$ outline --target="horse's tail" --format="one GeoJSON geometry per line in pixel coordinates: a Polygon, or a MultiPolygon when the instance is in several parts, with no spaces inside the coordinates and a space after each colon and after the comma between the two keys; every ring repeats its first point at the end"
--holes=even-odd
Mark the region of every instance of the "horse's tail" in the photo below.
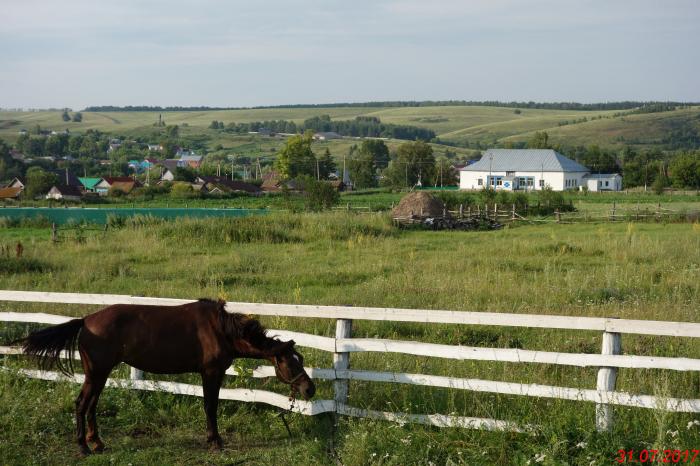
{"type": "Polygon", "coordinates": [[[22,344],[23,353],[30,355],[35,359],[42,370],[46,370],[50,369],[55,365],[63,374],[70,375],[74,374],[73,365],[73,354],[76,349],[79,333],[84,324],[84,319],[80,319],[74,319],[64,323],[46,328],[33,332],[23,339],[17,341],[22,344]],[[66,356],[67,362],[61,359],[61,352],[65,350],[68,354],[66,356]]]}

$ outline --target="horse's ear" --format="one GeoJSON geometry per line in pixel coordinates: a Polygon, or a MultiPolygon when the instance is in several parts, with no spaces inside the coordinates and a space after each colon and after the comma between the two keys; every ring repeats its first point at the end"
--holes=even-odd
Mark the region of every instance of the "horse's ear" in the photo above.
{"type": "Polygon", "coordinates": [[[283,342],[275,348],[275,354],[278,355],[284,353],[293,348],[295,344],[294,340],[290,340],[286,342],[283,342]]]}

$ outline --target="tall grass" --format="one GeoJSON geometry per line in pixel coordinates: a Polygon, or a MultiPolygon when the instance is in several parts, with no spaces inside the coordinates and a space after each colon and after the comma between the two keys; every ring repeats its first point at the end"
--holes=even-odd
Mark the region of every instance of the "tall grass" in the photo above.
{"type": "MultiPolygon", "coordinates": [[[[20,229],[27,259],[44,265],[45,269],[0,272],[0,289],[16,289],[116,293],[183,298],[220,297],[236,301],[352,305],[561,314],[667,320],[697,321],[700,298],[700,229],[690,224],[625,224],[525,226],[493,232],[396,231],[386,216],[339,213],[299,215],[281,214],[245,218],[163,221],[141,218],[104,232],[88,232],[83,240],[49,245],[47,233],[20,229]]],[[[416,413],[440,413],[499,418],[539,426],[534,436],[446,429],[341,418],[334,430],[332,419],[291,416],[295,438],[287,443],[284,428],[271,408],[223,402],[222,429],[230,449],[216,456],[204,450],[202,400],[163,394],[149,394],[108,389],[100,406],[100,418],[111,452],[91,462],[150,463],[228,462],[329,464],[337,459],[343,464],[523,464],[545,455],[544,464],[610,464],[618,448],[698,448],[700,426],[686,427],[698,416],[658,413],[653,410],[615,408],[616,426],[611,434],[594,433],[594,405],[587,403],[528,398],[446,389],[353,381],[350,385],[350,404],[377,410],[416,413]]],[[[9,427],[0,433],[0,463],[50,462],[51,455],[72,459],[72,403],[76,386],[27,380],[0,374],[0,422],[9,427]]],[[[600,333],[590,332],[360,321],[354,323],[354,335],[460,345],[587,353],[600,352],[600,333]]],[[[473,361],[455,361],[395,354],[367,353],[351,355],[353,368],[407,372],[588,388],[596,387],[596,369],[473,361]]],[[[630,392],[696,398],[700,381],[697,373],[621,369],[617,389],[630,392]]],[[[634,355],[700,357],[700,344],[691,339],[624,335],[623,350],[634,355]]],[[[333,336],[334,321],[321,319],[263,318],[268,326],[333,336]]],[[[24,303],[0,304],[1,309],[83,315],[95,307],[24,303]]],[[[278,382],[229,377],[226,385],[287,391],[278,382]]],[[[330,368],[331,355],[303,348],[308,365],[330,368]]],[[[0,345],[17,336],[26,327],[1,326],[0,345]]],[[[319,398],[332,397],[332,383],[319,382],[319,398]]],[[[198,384],[196,375],[159,377],[198,384]]],[[[5,365],[20,365],[19,357],[5,357],[5,365]]]]}

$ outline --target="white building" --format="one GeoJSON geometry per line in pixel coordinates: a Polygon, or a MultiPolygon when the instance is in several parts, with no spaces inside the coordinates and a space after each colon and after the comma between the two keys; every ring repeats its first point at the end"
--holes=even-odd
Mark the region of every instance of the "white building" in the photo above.
{"type": "MultiPolygon", "coordinates": [[[[460,169],[460,189],[467,189],[476,190],[488,187],[498,190],[539,190],[548,186],[555,191],[561,191],[571,189],[580,189],[584,186],[588,186],[590,176],[590,169],[550,149],[490,149],[485,152],[480,160],[460,169]]],[[[617,175],[594,175],[610,177],[618,176],[620,181],[614,185],[610,184],[610,190],[621,190],[621,176],[617,175]]]]}
{"type": "Polygon", "coordinates": [[[620,191],[622,188],[622,176],[618,174],[591,174],[586,177],[586,185],[589,191],[620,191]]]}

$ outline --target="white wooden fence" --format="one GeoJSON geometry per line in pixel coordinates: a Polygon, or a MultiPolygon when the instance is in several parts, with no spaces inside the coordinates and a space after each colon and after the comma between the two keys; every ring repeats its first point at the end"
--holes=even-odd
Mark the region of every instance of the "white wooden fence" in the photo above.
{"type": "MultiPolygon", "coordinates": [[[[375,411],[348,406],[348,380],[398,383],[502,394],[592,402],[596,404],[596,426],[598,430],[609,430],[612,425],[612,405],[659,409],[677,412],[700,412],[700,399],[665,398],[614,391],[618,368],[659,369],[682,371],[700,371],[700,359],[642,356],[621,354],[621,334],[639,334],[678,337],[700,337],[700,323],[497,313],[331,306],[292,305],[227,302],[226,307],[229,312],[263,315],[333,319],[337,320],[335,338],[281,330],[270,330],[283,339],[294,339],[299,345],[333,353],[333,368],[306,368],[311,378],[334,380],[334,400],[296,401],[292,409],[302,414],[311,415],[329,412],[401,422],[415,422],[444,427],[458,427],[518,431],[527,430],[508,421],[436,414],[413,414],[375,411]],[[602,354],[586,354],[459,346],[369,338],[352,338],[352,320],[380,320],[384,321],[520,327],[596,331],[602,332],[602,354]],[[350,354],[354,352],[387,352],[454,359],[525,363],[536,363],[599,368],[596,389],[587,389],[418,374],[369,371],[350,369],[350,354]]],[[[0,301],[10,301],[102,305],[120,304],[181,305],[191,300],[97,294],[9,291],[0,291],[0,301]]],[[[196,385],[171,382],[143,380],[143,374],[132,369],[131,380],[110,379],[107,385],[201,396],[202,388],[196,385]]],[[[266,403],[282,408],[291,407],[287,396],[260,390],[238,389],[221,389],[221,399],[266,403]]],[[[56,324],[68,321],[70,317],[40,313],[0,312],[0,321],[56,324]]],[[[55,372],[21,370],[25,376],[50,380],[56,380],[65,377],[55,372]]],[[[274,377],[274,367],[262,366],[253,371],[253,377],[274,377]]],[[[19,348],[0,347],[0,354],[21,354],[19,348]]],[[[75,375],[74,382],[82,382],[82,375],[75,375]]],[[[237,375],[230,368],[226,374],[237,375]]],[[[80,358],[76,354],[62,356],[80,358]]]]}

